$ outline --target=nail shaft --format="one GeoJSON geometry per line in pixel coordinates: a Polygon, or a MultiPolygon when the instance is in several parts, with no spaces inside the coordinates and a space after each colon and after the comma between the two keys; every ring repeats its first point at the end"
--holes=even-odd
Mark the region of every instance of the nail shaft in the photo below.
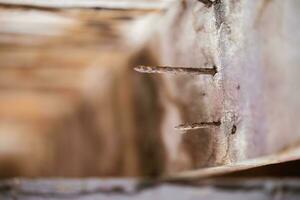
{"type": "Polygon", "coordinates": [[[188,123],[176,126],[175,128],[182,131],[192,130],[208,128],[215,128],[220,126],[221,124],[221,122],[219,121],[215,122],[203,122],[188,124],[188,123]]]}
{"type": "Polygon", "coordinates": [[[197,68],[179,67],[161,66],[138,66],[134,68],[135,71],[143,73],[165,73],[182,74],[201,75],[210,75],[214,76],[217,72],[217,70],[215,66],[212,68],[197,68]]]}

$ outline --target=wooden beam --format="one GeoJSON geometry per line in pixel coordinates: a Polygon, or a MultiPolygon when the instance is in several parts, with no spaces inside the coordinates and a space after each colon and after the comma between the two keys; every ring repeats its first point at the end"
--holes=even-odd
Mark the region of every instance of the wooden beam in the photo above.
{"type": "Polygon", "coordinates": [[[115,9],[130,9],[149,10],[166,9],[172,1],[172,0],[151,1],[139,0],[126,0],[122,1],[108,0],[110,1],[104,0],[87,0],[83,1],[69,0],[62,0],[64,1],[58,0],[0,0],[0,4],[19,6],[42,7],[45,8],[92,8],[115,9]]]}

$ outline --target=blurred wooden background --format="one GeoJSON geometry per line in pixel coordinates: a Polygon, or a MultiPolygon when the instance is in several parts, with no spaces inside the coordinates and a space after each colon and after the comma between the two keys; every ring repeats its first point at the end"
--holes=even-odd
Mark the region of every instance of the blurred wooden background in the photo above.
{"type": "MultiPolygon", "coordinates": [[[[159,147],[161,142],[154,133],[137,134],[139,125],[150,113],[142,113],[138,116],[136,112],[135,103],[137,97],[133,88],[143,87],[143,80],[134,81],[137,77],[129,65],[145,39],[141,30],[137,30],[137,35],[133,29],[140,28],[138,23],[147,24],[148,15],[160,15],[164,10],[159,3],[149,4],[141,1],[137,3],[128,2],[129,8],[123,8],[124,4],[115,4],[111,1],[100,1],[99,7],[82,1],[83,5],[90,5],[88,10],[81,5],[66,9],[62,8],[58,5],[51,7],[36,6],[32,4],[24,5],[10,1],[6,5],[4,0],[0,8],[0,152],[0,173],[2,177],[21,176],[109,176],[138,176],[143,174],[156,175],[161,173],[158,162],[163,162],[153,151],[153,146],[159,147]],[[145,158],[149,159],[150,166],[143,166],[145,158]],[[113,9],[102,6],[112,3],[113,9]],[[129,6],[137,4],[137,8],[129,6]],[[133,42],[131,37],[137,37],[133,42]],[[145,141],[142,137],[149,137],[145,141]]],[[[52,1],[38,1],[43,4],[52,1]]]]}

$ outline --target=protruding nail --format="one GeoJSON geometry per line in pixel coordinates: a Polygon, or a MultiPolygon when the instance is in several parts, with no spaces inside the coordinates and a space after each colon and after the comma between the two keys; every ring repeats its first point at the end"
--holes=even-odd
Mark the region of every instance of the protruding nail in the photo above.
{"type": "Polygon", "coordinates": [[[210,75],[214,76],[217,72],[217,70],[216,66],[213,66],[213,68],[198,68],[180,67],[161,66],[138,66],[134,68],[135,71],[143,73],[165,73],[182,74],[201,75],[210,75]]]}
{"type": "Polygon", "coordinates": [[[208,128],[215,128],[220,126],[221,124],[221,122],[219,121],[215,122],[202,122],[189,124],[189,123],[184,124],[176,126],[175,128],[182,131],[192,130],[208,128]]]}

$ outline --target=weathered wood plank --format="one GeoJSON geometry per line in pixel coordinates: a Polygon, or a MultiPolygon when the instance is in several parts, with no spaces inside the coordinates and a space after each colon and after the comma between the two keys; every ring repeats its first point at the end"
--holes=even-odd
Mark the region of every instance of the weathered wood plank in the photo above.
{"type": "Polygon", "coordinates": [[[93,8],[116,9],[133,9],[146,10],[165,9],[175,0],[158,0],[154,1],[144,0],[112,0],[108,1],[104,0],[83,0],[85,1],[77,0],[66,0],[62,1],[58,0],[0,0],[0,3],[8,5],[26,6],[48,8],[93,8]]]}
{"type": "MultiPolygon", "coordinates": [[[[200,176],[226,171],[238,170],[242,168],[294,159],[299,159],[299,153],[300,129],[298,121],[300,115],[299,104],[300,91],[295,88],[300,85],[298,76],[300,59],[299,50],[300,33],[299,20],[300,2],[295,0],[279,1],[215,1],[211,6],[207,6],[200,1],[191,1],[178,2],[167,14],[158,29],[158,34],[149,47],[157,60],[158,65],[178,67],[185,66],[189,68],[204,68],[216,65],[217,71],[216,76],[179,73],[175,74],[153,75],[158,77],[157,82],[164,115],[161,128],[163,137],[167,138],[166,151],[169,156],[167,171],[175,174],[183,169],[194,169],[206,167],[213,167],[197,171],[200,176]],[[173,129],[182,124],[197,124],[221,121],[220,127],[214,127],[196,130],[192,128],[183,132],[173,129]],[[284,151],[292,149],[291,154],[284,151]]],[[[197,172],[190,175],[197,176],[197,172]]]]}
{"type": "Polygon", "coordinates": [[[281,199],[298,199],[300,194],[300,185],[298,179],[287,179],[283,180],[273,179],[254,179],[250,180],[240,179],[220,179],[201,181],[192,184],[188,183],[178,183],[174,184],[168,183],[150,182],[146,182],[134,180],[110,180],[98,179],[76,180],[28,180],[17,179],[0,183],[0,197],[5,200],[14,199],[18,199],[22,200],[29,199],[51,199],[56,200],[71,199],[104,199],[108,198],[113,199],[179,199],[233,199],[237,199],[258,200],[256,199],[268,200],[280,198],[281,199]]]}

